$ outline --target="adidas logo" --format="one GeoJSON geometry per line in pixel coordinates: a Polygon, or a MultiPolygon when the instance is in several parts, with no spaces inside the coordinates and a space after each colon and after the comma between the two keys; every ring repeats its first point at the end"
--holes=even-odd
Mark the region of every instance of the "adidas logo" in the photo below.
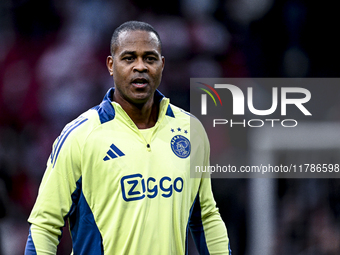
{"type": "Polygon", "coordinates": [[[123,156],[125,155],[124,153],[113,144],[109,147],[111,148],[107,151],[107,155],[103,158],[104,161],[108,161],[108,160],[123,156]]]}

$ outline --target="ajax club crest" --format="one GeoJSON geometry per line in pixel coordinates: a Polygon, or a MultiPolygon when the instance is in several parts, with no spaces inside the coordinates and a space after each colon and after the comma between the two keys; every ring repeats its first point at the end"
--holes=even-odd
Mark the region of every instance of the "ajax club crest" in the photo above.
{"type": "Polygon", "coordinates": [[[190,141],[185,137],[181,135],[177,135],[172,138],[170,143],[171,145],[172,150],[176,156],[180,157],[181,158],[186,158],[190,155],[191,147],[190,141]]]}

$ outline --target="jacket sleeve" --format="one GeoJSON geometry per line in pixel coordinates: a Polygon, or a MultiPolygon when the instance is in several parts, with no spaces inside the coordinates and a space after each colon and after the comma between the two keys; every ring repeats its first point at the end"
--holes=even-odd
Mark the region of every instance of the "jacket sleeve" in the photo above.
{"type": "Polygon", "coordinates": [[[204,178],[201,182],[201,186],[194,202],[193,208],[190,219],[189,224],[190,229],[195,243],[200,255],[212,254],[217,255],[217,254],[224,255],[231,255],[229,240],[226,227],[220,215],[212,194],[211,189],[210,178],[204,178]]]}
{"type": "MultiPolygon", "coordinates": [[[[198,191],[192,207],[191,216],[190,215],[189,226],[190,230],[195,243],[200,255],[212,254],[217,255],[231,255],[231,251],[226,227],[221,217],[212,193],[210,173],[205,171],[197,181],[200,181],[198,191]]],[[[201,163],[205,166],[209,166],[210,150],[209,142],[204,129],[199,137],[203,137],[202,146],[198,146],[203,150],[198,154],[202,155],[203,160],[201,163]]]]}
{"type": "Polygon", "coordinates": [[[25,250],[25,255],[56,254],[57,246],[62,235],[62,229],[64,225],[73,204],[72,195],[77,190],[77,180],[81,177],[80,162],[80,146],[74,130],[85,121],[81,118],[72,122],[65,127],[61,134],[54,143],[51,155],[47,163],[47,167],[40,186],[37,199],[29,217],[28,222],[31,224],[25,250]]]}

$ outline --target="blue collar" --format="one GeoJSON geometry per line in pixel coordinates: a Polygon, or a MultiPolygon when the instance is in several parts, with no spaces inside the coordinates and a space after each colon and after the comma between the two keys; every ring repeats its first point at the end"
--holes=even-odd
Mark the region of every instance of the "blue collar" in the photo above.
{"type": "MultiPolygon", "coordinates": [[[[101,123],[102,124],[109,121],[114,119],[115,117],[115,111],[113,106],[112,105],[113,100],[113,96],[115,89],[115,88],[111,87],[108,91],[104,97],[103,100],[100,105],[98,105],[92,108],[93,109],[97,110],[101,123]]],[[[161,103],[160,102],[165,96],[158,90],[156,90],[154,96],[155,102],[161,103]]],[[[166,113],[166,115],[174,118],[175,117],[169,103],[166,113]]]]}

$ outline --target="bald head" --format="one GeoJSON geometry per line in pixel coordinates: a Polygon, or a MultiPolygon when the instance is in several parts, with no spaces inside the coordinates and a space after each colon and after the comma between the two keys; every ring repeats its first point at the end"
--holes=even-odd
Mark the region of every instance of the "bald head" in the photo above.
{"type": "Polygon", "coordinates": [[[149,24],[144,22],[136,21],[129,21],[124,23],[117,28],[115,30],[112,36],[111,41],[110,50],[112,57],[114,54],[115,50],[119,44],[119,37],[124,33],[131,31],[145,31],[153,33],[158,42],[160,51],[161,53],[161,46],[162,48],[160,37],[156,30],[149,24]]]}

